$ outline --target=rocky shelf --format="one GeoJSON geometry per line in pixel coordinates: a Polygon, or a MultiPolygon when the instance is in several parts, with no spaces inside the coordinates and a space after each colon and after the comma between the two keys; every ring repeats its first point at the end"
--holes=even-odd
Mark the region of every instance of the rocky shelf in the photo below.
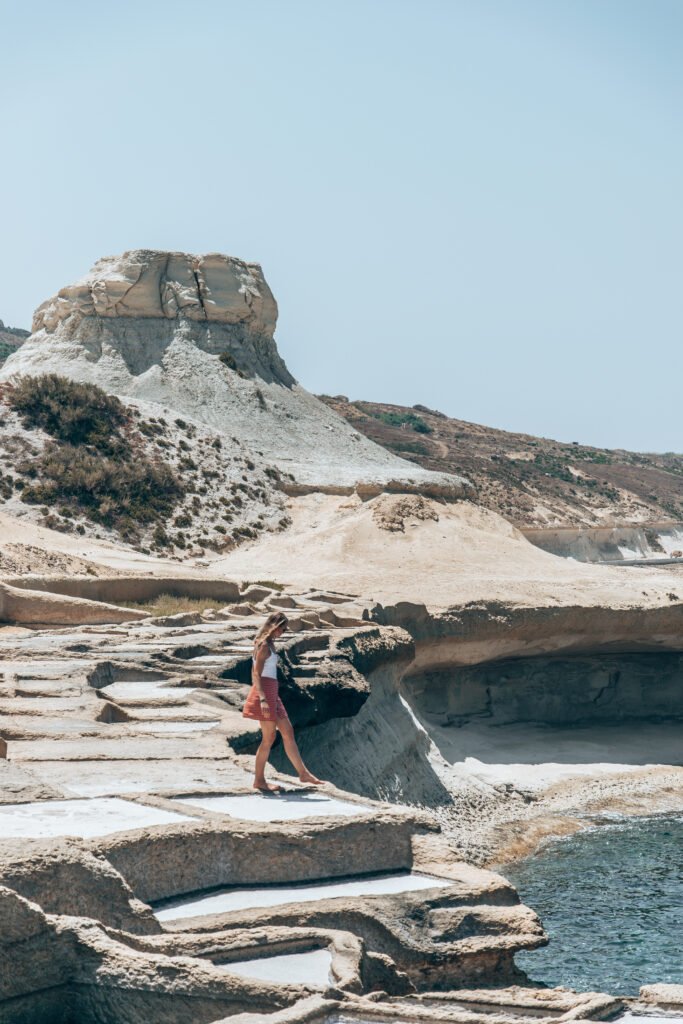
{"type": "MultiPolygon", "coordinates": [[[[464,862],[430,813],[326,786],[314,791],[281,774],[282,795],[253,793],[245,751],[253,748],[257,728],[239,715],[249,673],[250,636],[266,611],[284,605],[298,629],[283,646],[284,690],[293,720],[304,736],[345,720],[353,725],[367,702],[415,661],[416,640],[404,627],[369,621],[392,616],[341,593],[279,591],[246,587],[224,612],[5,632],[1,635],[0,728],[4,756],[0,763],[0,874],[4,926],[0,943],[0,1019],[3,1023],[92,1021],[279,1022],[453,1021],[462,1024],[613,1018],[625,1005],[611,996],[534,988],[514,964],[514,954],[546,943],[541,923],[502,876],[464,862]]],[[[423,622],[418,648],[429,631],[423,622]]]]}

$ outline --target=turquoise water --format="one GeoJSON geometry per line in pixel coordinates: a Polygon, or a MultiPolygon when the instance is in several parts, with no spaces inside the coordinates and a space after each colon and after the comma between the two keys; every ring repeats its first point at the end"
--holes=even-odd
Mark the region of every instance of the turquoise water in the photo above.
{"type": "Polygon", "coordinates": [[[683,984],[683,815],[630,820],[596,827],[554,843],[530,859],[506,867],[504,873],[518,889],[522,901],[539,913],[551,941],[547,948],[517,955],[516,962],[533,981],[622,995],[637,995],[640,985],[654,982],[683,984]]]}

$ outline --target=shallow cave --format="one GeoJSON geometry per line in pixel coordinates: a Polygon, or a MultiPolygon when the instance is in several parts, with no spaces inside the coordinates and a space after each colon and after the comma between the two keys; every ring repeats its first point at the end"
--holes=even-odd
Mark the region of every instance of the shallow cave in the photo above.
{"type": "Polygon", "coordinates": [[[587,653],[574,655],[521,657],[423,672],[403,679],[402,687],[407,700],[448,762],[474,757],[487,761],[520,762],[558,761],[683,764],[683,653],[587,653]]]}

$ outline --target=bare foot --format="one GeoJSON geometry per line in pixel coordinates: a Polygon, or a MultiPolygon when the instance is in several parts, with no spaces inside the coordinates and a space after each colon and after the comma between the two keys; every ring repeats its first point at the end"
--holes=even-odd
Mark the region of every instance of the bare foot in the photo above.
{"type": "Polygon", "coordinates": [[[311,772],[307,770],[298,776],[301,782],[317,785],[324,785],[326,780],[321,780],[311,773],[311,772]]]}
{"type": "Polygon", "coordinates": [[[254,780],[253,788],[259,791],[264,792],[282,792],[282,787],[278,785],[272,785],[268,783],[264,780],[258,782],[254,780]]]}

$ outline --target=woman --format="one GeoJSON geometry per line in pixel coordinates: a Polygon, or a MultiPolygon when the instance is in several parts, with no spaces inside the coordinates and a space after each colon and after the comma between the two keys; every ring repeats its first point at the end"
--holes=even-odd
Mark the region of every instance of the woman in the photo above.
{"type": "Polygon", "coordinates": [[[254,788],[262,791],[277,792],[281,787],[267,784],[265,777],[265,767],[278,729],[281,735],[286,753],[301,782],[318,785],[324,784],[307,769],[301,757],[285,707],[279,697],[277,673],[278,657],[273,645],[274,640],[283,634],[287,626],[286,616],[281,611],[270,614],[254,639],[254,649],[252,671],[252,685],[243,709],[243,717],[259,721],[262,733],[261,743],[256,753],[254,788]]]}

